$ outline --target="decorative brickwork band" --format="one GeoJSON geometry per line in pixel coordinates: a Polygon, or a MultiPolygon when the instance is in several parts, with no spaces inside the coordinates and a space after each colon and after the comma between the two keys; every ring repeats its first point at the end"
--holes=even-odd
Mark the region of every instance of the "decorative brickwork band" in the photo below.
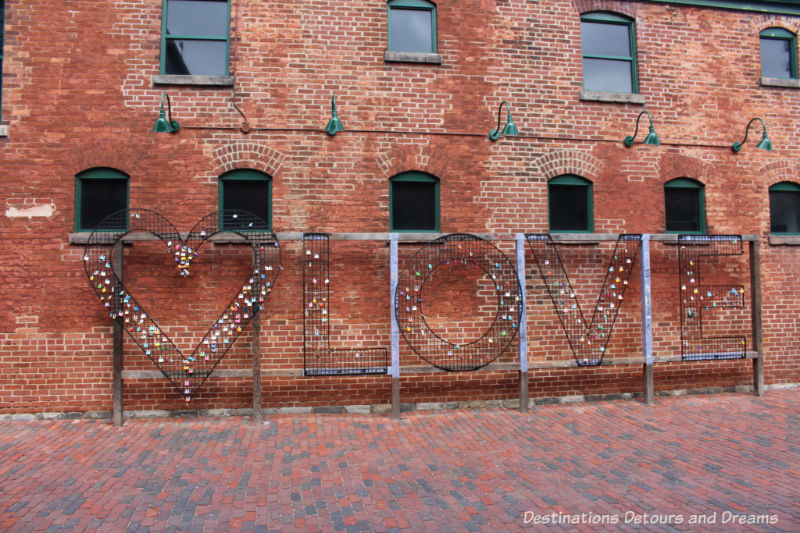
{"type": "Polygon", "coordinates": [[[623,234],[618,237],[599,295],[590,320],[586,319],[560,256],[556,245],[549,234],[526,234],[526,238],[537,265],[538,270],[569,342],[578,366],[596,366],[601,364],[617,318],[630,277],[635,265],[641,243],[641,234],[623,234]]]}
{"type": "MultiPolygon", "coordinates": [[[[511,344],[518,330],[522,301],[520,285],[514,265],[508,258],[488,241],[470,234],[451,234],[436,239],[424,245],[409,260],[400,272],[394,301],[396,318],[402,335],[415,353],[435,367],[449,371],[472,371],[487,365],[502,355],[511,344]],[[426,299],[425,284],[437,274],[437,270],[445,271],[450,265],[463,265],[475,268],[482,276],[479,282],[478,297],[482,303],[481,308],[487,310],[491,309],[492,319],[489,326],[473,341],[461,344],[447,340],[447,331],[435,330],[426,319],[426,306],[430,305],[426,299]]],[[[460,306],[460,302],[452,302],[452,306],[460,306]]]]}
{"type": "Polygon", "coordinates": [[[265,222],[249,212],[228,210],[209,214],[200,220],[184,239],[166,217],[144,208],[116,211],[103,220],[90,235],[83,257],[84,270],[94,290],[108,311],[110,318],[122,324],[123,329],[189,402],[235,342],[255,314],[260,311],[275,282],[280,269],[280,247],[274,233],[266,227],[265,222]],[[240,238],[252,247],[253,259],[251,268],[241,287],[189,355],[184,354],[124,285],[121,278],[121,265],[114,265],[113,250],[129,234],[149,234],[165,244],[167,253],[176,259],[176,275],[189,276],[192,261],[198,260],[200,247],[213,236],[223,232],[240,238]]]}
{"type": "MultiPolygon", "coordinates": [[[[679,250],[681,333],[681,352],[683,360],[737,359],[746,357],[746,338],[742,336],[703,336],[703,315],[707,315],[717,309],[744,307],[744,287],[740,285],[705,285],[701,283],[701,258],[743,254],[742,238],[738,235],[679,235],[679,250]]],[[[706,316],[706,322],[710,321],[710,317],[706,316]]]]}
{"type": "Polygon", "coordinates": [[[330,344],[330,321],[331,317],[330,302],[330,242],[329,235],[325,233],[303,233],[303,321],[304,375],[309,376],[341,375],[350,374],[387,374],[388,354],[386,348],[353,348],[331,349],[330,344]]]}

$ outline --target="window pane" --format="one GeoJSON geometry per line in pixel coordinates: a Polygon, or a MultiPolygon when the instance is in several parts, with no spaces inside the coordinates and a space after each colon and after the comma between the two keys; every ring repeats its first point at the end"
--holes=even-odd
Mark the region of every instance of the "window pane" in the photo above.
{"type": "Polygon", "coordinates": [[[631,62],[627,61],[606,60],[600,59],[588,59],[584,58],[583,65],[584,89],[589,90],[619,92],[629,93],[633,92],[633,88],[631,72],[631,62]]]}
{"type": "MultiPolygon", "coordinates": [[[[90,230],[94,228],[110,214],[127,208],[127,180],[115,179],[83,179],[78,182],[81,188],[80,215],[80,229],[90,230]]],[[[125,229],[126,223],[122,218],[120,225],[108,225],[107,229],[125,229]]]]}
{"type": "Polygon", "coordinates": [[[794,191],[769,191],[770,207],[771,233],[800,233],[800,192],[794,191]]]}
{"type": "Polygon", "coordinates": [[[790,45],[792,41],[784,39],[771,39],[761,38],[761,54],[762,76],[766,77],[783,78],[792,78],[791,65],[791,52],[790,45]]]}
{"type": "Polygon", "coordinates": [[[549,185],[549,215],[551,231],[589,231],[588,187],[574,186],[549,185]]]}
{"type": "Polygon", "coordinates": [[[181,36],[203,36],[228,38],[228,10],[226,1],[212,0],[169,0],[167,4],[167,13],[166,34],[181,36]]]}
{"type": "Polygon", "coordinates": [[[166,44],[167,55],[165,69],[165,74],[192,75],[215,75],[222,76],[227,75],[226,66],[227,45],[226,41],[207,41],[170,39],[166,44]]]}
{"type": "Polygon", "coordinates": [[[389,22],[390,50],[395,51],[433,53],[432,36],[432,10],[420,10],[391,8],[389,12],[389,22]]]}
{"type": "Polygon", "coordinates": [[[392,230],[436,230],[436,183],[412,182],[392,181],[392,230]]]}
{"type": "Polygon", "coordinates": [[[701,189],[665,188],[666,231],[702,231],[700,216],[700,199],[701,189]]]}
{"type": "MultiPolygon", "coordinates": [[[[247,211],[261,218],[266,223],[256,229],[266,229],[269,225],[269,181],[249,181],[223,180],[223,209],[247,211]]],[[[234,229],[248,227],[246,223],[238,224],[225,220],[225,229],[234,229]]]]}
{"type": "Polygon", "coordinates": [[[631,57],[630,39],[629,26],[620,24],[610,24],[591,22],[581,22],[582,42],[583,55],[600,56],[631,57]]]}

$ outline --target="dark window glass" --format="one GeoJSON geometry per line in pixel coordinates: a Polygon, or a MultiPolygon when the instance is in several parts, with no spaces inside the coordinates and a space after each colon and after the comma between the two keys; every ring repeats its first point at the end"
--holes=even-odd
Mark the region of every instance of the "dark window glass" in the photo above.
{"type": "Polygon", "coordinates": [[[666,230],[672,232],[694,232],[703,231],[701,219],[701,196],[702,189],[698,188],[686,188],[673,187],[665,189],[666,230]]]}
{"type": "Polygon", "coordinates": [[[766,77],[783,78],[792,78],[791,52],[791,47],[792,41],[788,39],[777,39],[761,38],[761,56],[762,76],[766,77]]]}
{"type": "Polygon", "coordinates": [[[423,10],[391,8],[389,18],[390,50],[395,51],[430,53],[434,51],[432,38],[433,38],[432,20],[433,10],[423,10]]]}
{"type": "MultiPolygon", "coordinates": [[[[127,209],[127,181],[122,179],[112,179],[92,178],[92,179],[79,179],[80,195],[80,225],[79,229],[90,230],[94,228],[109,215],[116,211],[127,209]]],[[[125,229],[127,220],[121,219],[119,224],[112,223],[104,225],[104,229],[125,229]]]]}
{"type": "Polygon", "coordinates": [[[227,75],[227,64],[229,29],[229,8],[227,0],[166,0],[164,6],[166,11],[163,30],[162,55],[163,73],[179,75],[197,75],[220,76],[227,75]]]}
{"type": "Polygon", "coordinates": [[[221,76],[227,74],[225,66],[226,65],[227,45],[226,41],[214,41],[169,39],[166,45],[166,61],[165,68],[167,74],[188,75],[208,75],[221,76]]]}
{"type": "MultiPolygon", "coordinates": [[[[265,223],[255,229],[265,229],[269,227],[270,217],[269,183],[268,179],[260,180],[244,180],[228,179],[222,181],[222,209],[226,210],[247,211],[261,218],[265,223]]],[[[245,222],[239,223],[226,218],[224,222],[225,229],[254,228],[245,222]]]]}
{"type": "Polygon", "coordinates": [[[216,0],[169,0],[167,6],[167,35],[173,36],[216,37],[226,37],[228,32],[228,23],[227,2],[216,0]]]}
{"type": "Polygon", "coordinates": [[[590,231],[589,214],[589,186],[575,185],[562,185],[550,184],[548,188],[549,198],[549,218],[551,231],[590,231]]]}
{"type": "Polygon", "coordinates": [[[437,209],[436,190],[437,183],[433,182],[391,181],[392,192],[392,230],[437,230],[437,225],[436,213],[437,209]]]}
{"type": "Polygon", "coordinates": [[[795,234],[800,233],[800,186],[797,190],[773,190],[769,191],[771,232],[774,233],[791,233],[795,234]]]}

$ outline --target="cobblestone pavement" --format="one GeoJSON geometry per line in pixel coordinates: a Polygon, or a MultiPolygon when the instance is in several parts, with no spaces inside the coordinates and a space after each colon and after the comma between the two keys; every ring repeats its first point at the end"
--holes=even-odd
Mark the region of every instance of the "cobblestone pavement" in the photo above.
{"type": "Polygon", "coordinates": [[[760,398],[744,393],[661,398],[651,407],[635,401],[539,406],[528,415],[509,410],[439,411],[407,413],[400,422],[376,415],[275,415],[266,426],[253,426],[247,418],[135,419],[116,429],[107,421],[80,420],[0,422],[0,531],[356,531],[612,531],[636,529],[666,531],[800,531],[800,389],[772,390],[760,398]]]}

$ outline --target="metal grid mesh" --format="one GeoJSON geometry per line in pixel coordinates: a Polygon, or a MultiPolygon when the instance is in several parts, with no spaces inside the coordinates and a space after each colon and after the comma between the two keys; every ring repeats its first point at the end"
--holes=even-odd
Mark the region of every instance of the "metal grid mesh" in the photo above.
{"type": "Polygon", "coordinates": [[[744,308],[744,287],[740,285],[702,285],[700,275],[700,263],[702,257],[737,255],[743,255],[742,237],[738,235],[678,235],[679,247],[680,300],[681,316],[681,352],[683,360],[737,359],[746,357],[746,336],[729,336],[703,337],[703,314],[714,309],[735,308],[744,308]]]}
{"type": "Polygon", "coordinates": [[[309,376],[366,374],[386,374],[389,354],[385,348],[343,348],[331,349],[330,344],[330,239],[327,233],[303,233],[303,281],[304,375],[309,376]]]}
{"type": "Polygon", "coordinates": [[[415,353],[435,367],[449,371],[470,371],[479,369],[501,356],[510,345],[517,333],[521,311],[521,290],[516,271],[511,261],[489,242],[471,234],[451,234],[436,239],[422,246],[400,271],[394,304],[396,317],[401,334],[415,353]],[[448,341],[431,329],[425,318],[424,285],[438,266],[454,264],[473,265],[490,281],[492,299],[497,305],[490,325],[475,341],[461,345],[448,341]]]}
{"type": "Polygon", "coordinates": [[[623,299],[629,280],[634,268],[641,244],[641,234],[622,234],[618,237],[591,320],[587,321],[561,259],[556,245],[549,234],[526,234],[526,239],[533,255],[539,272],[564,330],[578,366],[596,366],[602,363],[623,299]]]}
{"type": "Polygon", "coordinates": [[[113,319],[121,322],[125,331],[177,389],[183,394],[186,402],[190,400],[234,343],[255,314],[260,311],[266,298],[271,291],[280,270],[280,248],[273,232],[267,229],[252,229],[266,226],[261,219],[249,212],[229,210],[213,213],[201,219],[183,240],[175,227],[162,215],[146,209],[130,209],[112,213],[97,226],[88,239],[83,259],[85,272],[92,286],[113,319]],[[178,275],[190,276],[191,262],[197,258],[200,246],[214,235],[223,232],[236,234],[251,245],[253,253],[252,267],[241,287],[190,354],[183,354],[175,344],[126,288],[114,271],[113,249],[128,233],[151,233],[166,244],[167,252],[175,258],[178,275]],[[228,232],[225,227],[242,228],[228,232]]]}

